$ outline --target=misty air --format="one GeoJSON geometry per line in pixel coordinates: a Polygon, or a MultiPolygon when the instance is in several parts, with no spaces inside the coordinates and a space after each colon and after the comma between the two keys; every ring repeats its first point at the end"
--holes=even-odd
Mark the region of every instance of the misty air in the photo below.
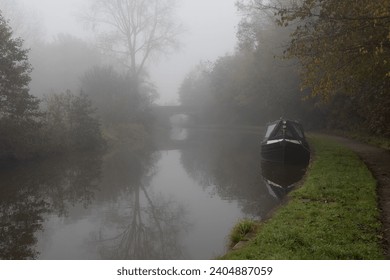
{"type": "Polygon", "coordinates": [[[160,260],[259,259],[303,260],[385,259],[390,257],[390,1],[279,0],[0,0],[0,260],[160,260]]]}

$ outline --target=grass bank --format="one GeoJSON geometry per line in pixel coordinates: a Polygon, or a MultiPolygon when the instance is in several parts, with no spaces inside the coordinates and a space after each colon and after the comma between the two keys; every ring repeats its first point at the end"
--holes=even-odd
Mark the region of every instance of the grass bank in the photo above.
{"type": "Polygon", "coordinates": [[[379,213],[377,206],[376,182],[367,168],[352,151],[328,139],[312,137],[310,141],[315,153],[314,159],[309,168],[307,178],[301,187],[289,194],[289,202],[276,211],[273,217],[259,226],[255,238],[242,248],[228,253],[221,259],[379,259],[383,259],[384,255],[381,244],[379,213]]]}

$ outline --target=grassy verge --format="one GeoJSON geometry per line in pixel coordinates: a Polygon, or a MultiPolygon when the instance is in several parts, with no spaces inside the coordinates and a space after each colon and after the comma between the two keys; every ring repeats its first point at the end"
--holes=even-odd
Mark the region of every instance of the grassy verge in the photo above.
{"type": "Polygon", "coordinates": [[[327,139],[313,138],[310,141],[315,151],[315,159],[309,168],[308,175],[302,187],[290,193],[288,203],[279,209],[271,219],[265,222],[260,226],[255,238],[249,242],[244,248],[230,252],[221,258],[226,259],[384,259],[381,243],[379,215],[376,197],[376,182],[367,168],[353,152],[327,139]]]}

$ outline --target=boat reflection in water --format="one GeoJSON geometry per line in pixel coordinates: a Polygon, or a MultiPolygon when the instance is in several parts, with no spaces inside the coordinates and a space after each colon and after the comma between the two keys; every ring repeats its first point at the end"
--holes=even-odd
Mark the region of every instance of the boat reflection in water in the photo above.
{"type": "Polygon", "coordinates": [[[308,162],[306,161],[299,164],[288,164],[277,162],[265,161],[263,160],[261,164],[262,171],[262,175],[266,186],[270,194],[275,198],[279,200],[283,199],[284,196],[293,189],[296,185],[303,177],[306,171],[307,165],[308,167],[308,162]]]}

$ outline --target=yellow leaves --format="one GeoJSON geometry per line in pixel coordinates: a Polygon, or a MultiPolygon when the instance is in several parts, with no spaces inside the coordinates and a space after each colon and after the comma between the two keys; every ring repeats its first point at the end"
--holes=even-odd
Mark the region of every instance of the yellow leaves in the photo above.
{"type": "MultiPolygon", "coordinates": [[[[310,89],[311,95],[320,97],[325,102],[335,94],[349,94],[353,95],[365,88],[370,87],[370,95],[382,90],[384,75],[386,75],[386,79],[390,78],[390,72],[388,68],[390,64],[389,53],[390,30],[387,17],[390,16],[390,0],[372,1],[367,0],[351,1],[327,0],[322,1],[302,0],[297,9],[290,11],[292,16],[299,17],[302,11],[306,11],[311,20],[302,22],[291,34],[292,39],[286,53],[286,57],[294,57],[299,59],[303,69],[302,77],[303,85],[301,90],[310,89]],[[316,13],[310,14],[310,7],[315,2],[317,6],[316,13]]],[[[289,21],[288,17],[283,19],[289,21]]]]}

